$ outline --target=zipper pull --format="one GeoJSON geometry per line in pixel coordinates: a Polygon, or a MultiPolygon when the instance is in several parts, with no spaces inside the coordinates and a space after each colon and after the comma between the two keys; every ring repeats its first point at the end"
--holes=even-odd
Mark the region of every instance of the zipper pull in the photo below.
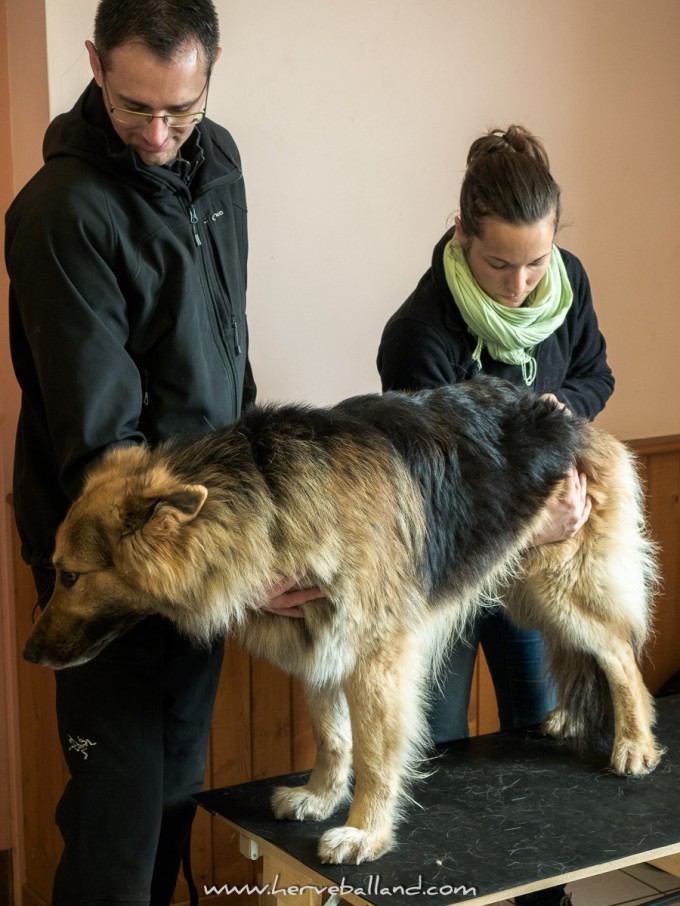
{"type": "Polygon", "coordinates": [[[234,343],[236,355],[239,356],[242,354],[242,349],[240,344],[239,337],[238,328],[236,319],[234,315],[232,315],[231,320],[232,327],[234,332],[234,343]]]}
{"type": "Polygon", "coordinates": [[[193,227],[194,238],[196,245],[200,247],[202,244],[197,228],[198,220],[194,205],[189,205],[190,221],[193,227]]]}
{"type": "Polygon", "coordinates": [[[146,370],[143,372],[144,382],[143,405],[147,407],[149,406],[149,372],[146,370]]]}

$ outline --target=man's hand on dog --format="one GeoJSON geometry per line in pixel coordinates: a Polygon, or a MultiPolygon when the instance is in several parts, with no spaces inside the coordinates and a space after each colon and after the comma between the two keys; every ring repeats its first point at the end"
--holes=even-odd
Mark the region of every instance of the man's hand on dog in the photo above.
{"type": "Polygon", "coordinates": [[[300,589],[299,584],[305,577],[301,575],[293,577],[286,577],[268,590],[268,596],[267,600],[259,604],[260,608],[276,615],[299,618],[304,616],[301,605],[324,596],[320,588],[314,586],[300,589]]]}

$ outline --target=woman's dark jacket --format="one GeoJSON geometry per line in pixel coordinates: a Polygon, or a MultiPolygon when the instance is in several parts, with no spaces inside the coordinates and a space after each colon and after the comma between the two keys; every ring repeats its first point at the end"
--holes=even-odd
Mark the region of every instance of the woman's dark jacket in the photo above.
{"type": "MultiPolygon", "coordinates": [[[[410,296],[389,320],[384,330],[378,354],[378,366],[384,390],[421,390],[472,379],[480,371],[472,356],[477,341],[469,331],[447,285],[443,264],[444,249],[453,234],[451,229],[435,247],[431,266],[410,296]]],[[[606,358],[606,347],[593,307],[589,282],[585,271],[579,260],[569,252],[560,249],[574,297],[572,305],[562,325],[537,347],[537,375],[534,388],[538,394],[553,393],[574,413],[591,419],[603,409],[614,389],[614,379],[606,358]]],[[[521,367],[492,360],[485,348],[482,354],[482,372],[507,379],[515,383],[522,383],[521,367]]]]}
{"type": "Polygon", "coordinates": [[[256,394],[247,356],[246,293],[247,217],[244,183],[237,149],[228,131],[205,119],[181,148],[190,158],[167,167],[147,166],[115,134],[103,104],[100,90],[93,81],[72,110],[54,120],[45,135],[43,167],[16,198],[7,215],[6,258],[10,281],[10,340],[14,367],[22,392],[14,471],[14,504],[25,559],[33,565],[48,565],[56,528],[79,489],[88,463],[112,445],[156,441],[177,433],[202,434],[231,423],[256,394]]]}

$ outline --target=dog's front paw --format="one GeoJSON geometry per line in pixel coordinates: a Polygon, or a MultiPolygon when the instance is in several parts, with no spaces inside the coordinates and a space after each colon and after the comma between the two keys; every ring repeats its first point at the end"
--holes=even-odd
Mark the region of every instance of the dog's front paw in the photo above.
{"type": "Polygon", "coordinates": [[[297,820],[311,820],[318,821],[326,819],[346,798],[345,794],[336,792],[323,794],[312,791],[308,786],[292,787],[281,786],[276,788],[272,796],[271,803],[274,814],[277,819],[297,820]]]}
{"type": "Polygon", "coordinates": [[[362,862],[375,860],[391,848],[392,844],[391,834],[376,834],[363,829],[350,826],[344,826],[331,829],[321,837],[318,849],[319,858],[323,863],[344,864],[358,864],[362,862]]]}
{"type": "Polygon", "coordinates": [[[665,750],[658,747],[652,736],[649,739],[641,742],[633,742],[617,743],[614,748],[611,761],[612,770],[619,775],[630,775],[639,776],[651,773],[658,764],[665,750]]]}

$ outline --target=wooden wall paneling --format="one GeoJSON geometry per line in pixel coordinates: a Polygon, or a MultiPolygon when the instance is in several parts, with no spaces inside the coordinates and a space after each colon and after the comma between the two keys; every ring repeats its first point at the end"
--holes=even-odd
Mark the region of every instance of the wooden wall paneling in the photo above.
{"type": "Polygon", "coordinates": [[[31,630],[36,594],[30,569],[18,557],[19,543],[15,536],[14,549],[14,567],[18,655],[19,729],[21,741],[21,763],[26,881],[23,892],[26,904],[48,904],[51,900],[52,880],[61,854],[62,840],[54,819],[54,812],[68,777],[68,772],[61,751],[56,722],[54,673],[50,670],[29,664],[21,658],[21,650],[31,630]]]}
{"type": "Polygon", "coordinates": [[[289,773],[293,766],[291,678],[275,667],[265,662],[252,658],[251,666],[252,700],[251,698],[252,779],[258,779],[289,773]]]}
{"type": "Polygon", "coordinates": [[[630,444],[637,454],[646,488],[646,503],[651,534],[658,547],[659,562],[663,579],[657,594],[652,636],[642,666],[644,677],[651,691],[655,692],[680,669],[680,594],[678,586],[680,582],[680,438],[665,438],[649,441],[640,441],[630,444]]]}
{"type": "MultiPolygon", "coordinates": [[[[252,666],[250,656],[232,639],[227,639],[223,672],[214,714],[211,739],[210,779],[205,788],[219,788],[249,781],[252,775],[252,746],[251,708],[252,694],[251,680],[252,666]]],[[[225,878],[241,878],[244,882],[253,878],[251,866],[243,860],[238,850],[238,838],[220,819],[213,819],[212,860],[211,871],[223,873],[225,878]]]]}
{"type": "Polygon", "coordinates": [[[487,662],[483,652],[480,647],[476,668],[478,675],[478,688],[477,697],[478,701],[476,734],[470,733],[474,735],[495,732],[500,729],[500,724],[494,688],[487,662]]]}

